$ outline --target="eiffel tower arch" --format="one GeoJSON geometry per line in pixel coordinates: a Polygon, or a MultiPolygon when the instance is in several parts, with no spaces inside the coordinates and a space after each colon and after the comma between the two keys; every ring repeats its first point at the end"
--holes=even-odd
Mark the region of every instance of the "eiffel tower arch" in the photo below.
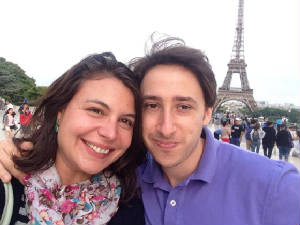
{"type": "Polygon", "coordinates": [[[253,111],[256,107],[256,103],[253,96],[253,89],[250,88],[249,82],[247,78],[246,68],[247,64],[245,63],[244,54],[243,22],[243,18],[244,0],[239,0],[238,15],[238,21],[236,29],[236,33],[230,61],[228,64],[228,70],[222,86],[218,89],[217,98],[216,102],[214,106],[214,112],[225,102],[229,101],[234,100],[244,103],[248,107],[250,111],[254,112],[253,111]],[[234,88],[230,87],[232,76],[237,76],[235,75],[239,75],[240,80],[241,84],[241,88],[234,88]]]}

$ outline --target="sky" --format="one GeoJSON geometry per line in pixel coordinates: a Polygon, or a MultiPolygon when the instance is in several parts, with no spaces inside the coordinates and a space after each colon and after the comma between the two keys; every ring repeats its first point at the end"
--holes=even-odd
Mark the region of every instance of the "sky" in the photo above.
{"type": "MultiPolygon", "coordinates": [[[[81,0],[53,0],[49,1],[33,0],[0,0],[0,57],[4,57],[8,61],[18,64],[26,73],[30,77],[34,77],[38,86],[48,86],[68,69],[81,59],[92,53],[100,53],[104,51],[112,51],[120,61],[126,63],[135,57],[144,55],[145,45],[152,33],[156,32],[182,38],[188,46],[203,50],[208,57],[216,77],[218,88],[222,85],[227,72],[234,42],[235,30],[237,22],[238,0],[150,0],[81,0]]],[[[300,0],[244,0],[244,45],[247,76],[256,101],[267,101],[271,103],[292,103],[299,106],[300,102],[300,0]]],[[[240,87],[240,82],[238,76],[233,76],[231,87],[240,87]]]]}

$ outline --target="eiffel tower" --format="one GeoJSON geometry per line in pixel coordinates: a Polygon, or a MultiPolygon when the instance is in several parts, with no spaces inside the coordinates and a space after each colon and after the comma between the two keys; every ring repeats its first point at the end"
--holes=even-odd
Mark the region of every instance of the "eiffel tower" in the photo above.
{"type": "Polygon", "coordinates": [[[214,106],[214,112],[225,102],[233,100],[239,101],[244,103],[250,110],[252,113],[256,105],[253,95],[253,89],[250,89],[249,82],[247,78],[246,69],[247,64],[245,63],[244,54],[243,21],[243,16],[244,0],[239,0],[238,15],[238,21],[236,29],[236,34],[232,51],[232,55],[230,61],[228,65],[228,70],[224,81],[222,86],[218,90],[217,98],[216,102],[214,106]],[[230,88],[231,80],[233,75],[239,75],[241,83],[241,88],[230,88]]]}

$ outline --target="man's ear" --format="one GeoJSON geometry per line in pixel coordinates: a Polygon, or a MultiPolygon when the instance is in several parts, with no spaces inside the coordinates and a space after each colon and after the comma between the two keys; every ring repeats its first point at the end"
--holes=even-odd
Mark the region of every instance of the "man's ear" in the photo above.
{"type": "Polygon", "coordinates": [[[204,126],[208,125],[211,119],[212,115],[213,108],[211,107],[206,107],[203,121],[203,125],[206,125],[204,126]]]}

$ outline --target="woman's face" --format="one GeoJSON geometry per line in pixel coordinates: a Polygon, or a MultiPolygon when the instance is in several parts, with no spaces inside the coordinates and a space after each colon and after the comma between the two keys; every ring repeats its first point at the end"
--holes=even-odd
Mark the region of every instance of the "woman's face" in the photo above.
{"type": "Polygon", "coordinates": [[[129,88],[125,87],[121,81],[112,76],[99,74],[100,78],[91,80],[85,81],[64,110],[58,113],[57,117],[59,126],[58,135],[58,148],[56,160],[56,167],[64,184],[77,183],[87,179],[93,174],[100,172],[118,159],[124,153],[131,143],[135,118],[135,112],[134,97],[129,88]]]}
{"type": "Polygon", "coordinates": [[[8,114],[12,114],[13,113],[13,109],[10,108],[8,111],[8,114]]]}

